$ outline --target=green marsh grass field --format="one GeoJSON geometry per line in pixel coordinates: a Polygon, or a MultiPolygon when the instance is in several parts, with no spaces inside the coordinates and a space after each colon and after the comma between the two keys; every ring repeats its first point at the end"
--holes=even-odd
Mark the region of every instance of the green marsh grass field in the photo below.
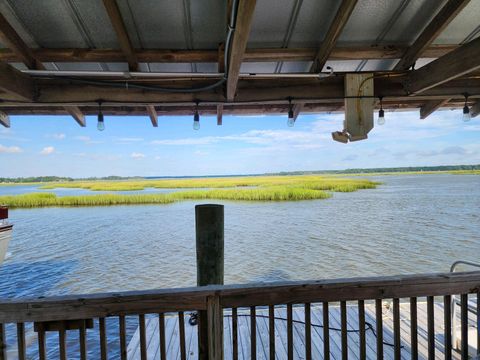
{"type": "Polygon", "coordinates": [[[305,175],[303,176],[263,176],[216,178],[170,179],[147,180],[107,181],[91,181],[87,182],[77,181],[62,183],[52,183],[44,184],[40,189],[71,188],[87,189],[93,191],[109,191],[113,193],[69,196],[58,196],[49,192],[17,195],[0,196],[0,204],[4,204],[12,208],[26,208],[56,206],[107,206],[133,204],[166,204],[184,200],[214,199],[220,200],[257,201],[292,201],[322,199],[330,198],[333,192],[350,192],[362,189],[374,189],[379,183],[364,179],[347,179],[330,176],[305,175]],[[139,193],[125,194],[115,194],[114,191],[140,191],[146,188],[171,189],[187,189],[168,193],[143,194],[139,193]]]}

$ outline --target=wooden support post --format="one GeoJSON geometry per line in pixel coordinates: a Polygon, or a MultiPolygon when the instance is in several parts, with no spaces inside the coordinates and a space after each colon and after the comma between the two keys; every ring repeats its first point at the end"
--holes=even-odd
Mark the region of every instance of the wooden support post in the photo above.
{"type": "MultiPolygon", "coordinates": [[[[197,275],[197,286],[216,285],[223,285],[224,281],[224,209],[223,205],[206,204],[195,206],[196,230],[197,275]]],[[[223,314],[220,304],[213,300],[209,302],[208,311],[199,311],[198,322],[199,327],[198,331],[199,359],[223,359],[223,326],[217,326],[209,321],[217,322],[220,315],[217,313],[223,314]],[[215,339],[210,339],[211,336],[215,336],[215,339]]]]}

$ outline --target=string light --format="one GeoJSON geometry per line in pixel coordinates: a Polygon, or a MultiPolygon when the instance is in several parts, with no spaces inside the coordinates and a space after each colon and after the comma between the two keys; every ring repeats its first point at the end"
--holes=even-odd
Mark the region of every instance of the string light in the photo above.
{"type": "Polygon", "coordinates": [[[379,109],[377,124],[380,125],[380,126],[385,124],[385,120],[383,106],[383,102],[382,104],[383,97],[379,97],[380,103],[380,111],[379,109]]]}
{"type": "Polygon", "coordinates": [[[196,107],[193,119],[193,129],[195,130],[199,130],[200,128],[200,118],[198,110],[198,106],[199,102],[197,100],[196,105],[196,107]]]}
{"type": "Polygon", "coordinates": [[[101,110],[101,101],[99,101],[99,110],[97,118],[97,130],[99,131],[103,131],[105,130],[104,117],[104,116],[101,110]]]}
{"type": "Polygon", "coordinates": [[[292,101],[291,103],[292,98],[290,96],[288,99],[289,103],[288,118],[287,123],[288,127],[293,127],[295,123],[294,113],[293,108],[292,101]]]}

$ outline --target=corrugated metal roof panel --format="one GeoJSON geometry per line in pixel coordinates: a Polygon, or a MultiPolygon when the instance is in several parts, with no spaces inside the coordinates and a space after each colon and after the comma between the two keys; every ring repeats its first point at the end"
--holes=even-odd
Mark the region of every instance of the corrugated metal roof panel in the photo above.
{"type": "Polygon", "coordinates": [[[480,35],[480,0],[473,0],[466,6],[438,37],[434,42],[436,44],[459,44],[466,40],[469,42],[480,35]]]}

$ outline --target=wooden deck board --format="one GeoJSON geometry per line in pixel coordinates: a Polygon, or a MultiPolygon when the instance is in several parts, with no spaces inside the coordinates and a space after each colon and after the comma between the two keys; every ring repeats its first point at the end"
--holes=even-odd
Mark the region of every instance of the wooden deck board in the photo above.
{"type": "MultiPolygon", "coordinates": [[[[268,308],[257,308],[257,318],[256,325],[257,359],[265,360],[269,358],[269,333],[268,308]]],[[[288,350],[287,337],[287,320],[287,312],[285,307],[275,307],[275,347],[277,359],[286,359],[288,350]]],[[[250,359],[250,309],[238,309],[238,359],[250,359]]],[[[178,314],[166,314],[165,319],[167,358],[173,360],[180,360],[180,347],[178,321],[178,314]]],[[[341,332],[337,330],[341,328],[341,319],[340,308],[338,304],[330,304],[329,312],[330,316],[330,348],[332,360],[338,360],[342,359],[341,338],[341,332]]],[[[323,359],[323,329],[322,306],[314,304],[311,309],[312,337],[312,359],[323,359]]],[[[409,303],[400,303],[400,321],[401,359],[410,359],[410,312],[409,303]]],[[[146,316],[147,350],[148,359],[160,359],[158,316],[146,316]]],[[[426,301],[421,300],[418,304],[418,344],[419,360],[428,358],[426,301]]],[[[434,308],[435,330],[435,359],[443,359],[444,343],[443,312],[443,301],[436,301],[434,308]]],[[[189,314],[185,313],[186,359],[198,359],[198,352],[197,326],[188,325],[189,314]]],[[[294,353],[294,359],[305,359],[305,325],[295,321],[293,325],[294,353]]],[[[224,310],[224,338],[225,360],[233,358],[232,339],[232,324],[231,311],[224,310]]],[[[383,336],[386,343],[393,343],[393,310],[385,301],[383,311],[383,336]]],[[[351,331],[348,335],[348,358],[354,360],[359,359],[359,332],[351,331]]],[[[355,303],[349,303],[347,307],[347,326],[348,330],[359,330],[358,309],[355,303]]],[[[129,360],[140,359],[139,329],[137,328],[128,346],[127,353],[129,360]]],[[[367,359],[376,359],[376,337],[371,329],[366,330],[366,351],[367,359]]],[[[373,303],[365,303],[365,321],[375,327],[375,308],[373,303]]],[[[302,322],[305,320],[304,306],[293,306],[293,320],[302,322]]],[[[393,346],[384,344],[384,359],[388,360],[394,358],[393,346]]],[[[469,312],[469,326],[476,327],[476,318],[474,314],[469,312]]],[[[459,353],[454,351],[452,359],[460,359],[459,353]]]]}

